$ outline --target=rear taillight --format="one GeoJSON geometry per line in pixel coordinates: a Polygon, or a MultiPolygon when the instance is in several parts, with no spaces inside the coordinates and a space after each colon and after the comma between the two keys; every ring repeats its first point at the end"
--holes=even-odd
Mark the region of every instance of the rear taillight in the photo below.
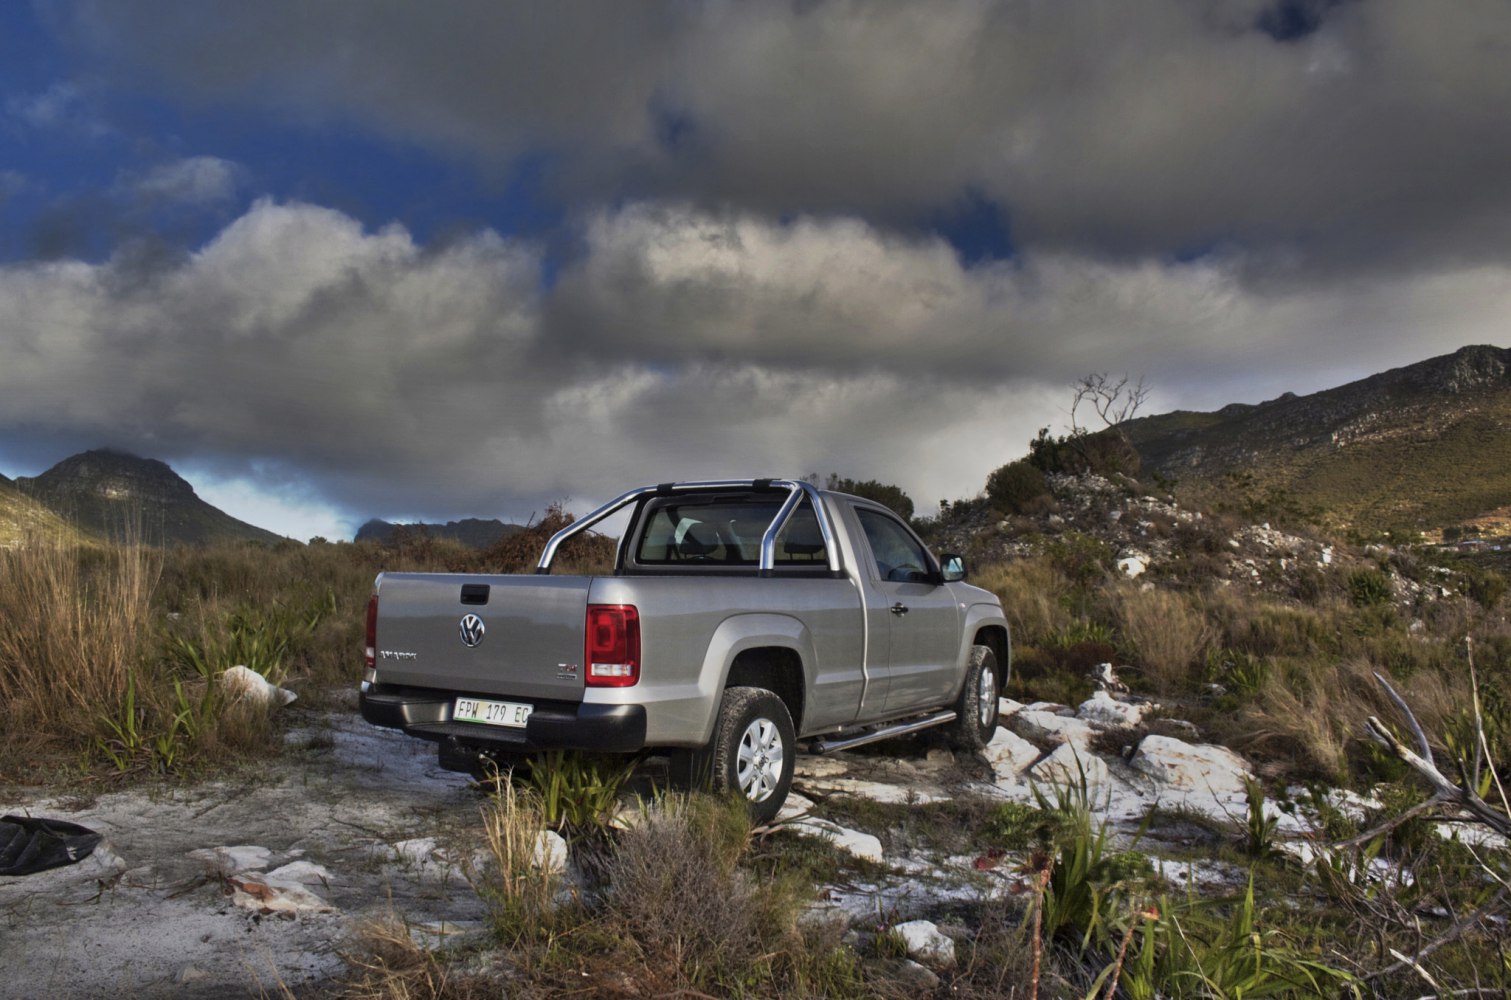
{"type": "Polygon", "coordinates": [[[376,631],[378,608],[378,597],[375,592],[370,598],[367,606],[366,617],[365,642],[365,668],[371,670],[375,668],[376,660],[376,631]]]}
{"type": "Polygon", "coordinates": [[[589,605],[586,613],[585,684],[591,687],[627,687],[637,684],[640,670],[640,631],[637,608],[629,605],[589,605]]]}

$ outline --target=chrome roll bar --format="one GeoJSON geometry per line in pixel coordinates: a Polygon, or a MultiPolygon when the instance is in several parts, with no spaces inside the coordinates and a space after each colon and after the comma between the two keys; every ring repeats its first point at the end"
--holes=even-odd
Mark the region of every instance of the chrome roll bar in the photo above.
{"type": "Polygon", "coordinates": [[[788,495],[763,535],[760,550],[759,571],[764,574],[770,573],[775,567],[776,540],[804,498],[811,502],[824,543],[829,571],[840,572],[839,555],[827,513],[816,488],[805,480],[776,480],[728,480],[664,484],[633,489],[622,494],[557,532],[546,543],[536,569],[536,574],[549,574],[551,565],[560,546],[572,536],[593,526],[648,495],[666,495],[713,490],[787,488],[788,495]]]}

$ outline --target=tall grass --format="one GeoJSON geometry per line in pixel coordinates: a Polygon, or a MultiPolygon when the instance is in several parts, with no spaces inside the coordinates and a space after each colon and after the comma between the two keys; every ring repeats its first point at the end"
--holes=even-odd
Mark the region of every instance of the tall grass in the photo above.
{"type": "Polygon", "coordinates": [[[9,759],[22,747],[43,742],[86,743],[100,733],[100,715],[119,712],[132,689],[134,675],[147,663],[153,644],[151,600],[162,566],[162,552],[139,545],[126,544],[107,548],[77,546],[40,539],[0,553],[0,690],[6,694],[0,702],[0,748],[9,759]]]}
{"type": "Polygon", "coordinates": [[[1190,685],[1193,670],[1213,633],[1202,612],[1182,593],[1157,589],[1145,590],[1131,584],[1123,584],[1114,591],[1114,608],[1120,631],[1154,688],[1162,693],[1182,690],[1190,685]]]}

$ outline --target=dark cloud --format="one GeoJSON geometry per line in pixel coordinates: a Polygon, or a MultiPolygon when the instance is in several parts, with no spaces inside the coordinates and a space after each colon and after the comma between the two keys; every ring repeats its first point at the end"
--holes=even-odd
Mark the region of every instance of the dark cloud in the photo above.
{"type": "Polygon", "coordinates": [[[110,444],[255,482],[301,483],[353,514],[520,514],[560,496],[599,498],[630,483],[708,475],[826,471],[901,483],[920,503],[972,493],[1041,426],[1062,419],[1070,382],[1090,370],[1146,376],[1154,408],[1214,406],[1314,390],[1471,343],[1501,339],[1511,300],[1511,9],[1500,0],[1328,2],[1015,3],[974,0],[922,3],[414,3],[386,0],[197,5],[79,0],[40,8],[89,61],[87,90],[65,84],[7,104],[12,119],[38,129],[88,117],[79,95],[134,91],[158,100],[394,139],[474,166],[502,187],[527,173],[553,207],[515,237],[468,224],[422,246],[401,223],[367,230],[347,212],[301,202],[245,201],[256,181],[234,164],[192,151],[137,163],[108,190],[61,200],[41,216],[33,262],[0,267],[0,432],[56,451],[110,444]]]}
{"type": "Polygon", "coordinates": [[[503,165],[544,148],[559,154],[554,180],[568,197],[622,195],[703,199],[774,215],[855,213],[891,226],[915,225],[973,192],[1008,212],[1024,245],[1130,256],[1183,254],[1231,242],[1305,257],[1319,268],[1398,267],[1423,250],[1498,260],[1510,250],[1507,227],[1477,224],[1511,211],[1511,73],[1511,9],[1498,0],[1429,5],[1410,0],[1339,4],[1304,2],[1031,4],[973,1],[878,5],[840,0],[810,4],[639,3],[601,5],[282,1],[194,8],[83,0],[65,21],[118,73],[151,82],[183,100],[259,105],[305,120],[347,122],[503,165]]]}

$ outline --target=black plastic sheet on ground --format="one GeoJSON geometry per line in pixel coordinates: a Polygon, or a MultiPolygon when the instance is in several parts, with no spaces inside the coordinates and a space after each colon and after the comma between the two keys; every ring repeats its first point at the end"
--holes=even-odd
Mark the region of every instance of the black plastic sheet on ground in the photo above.
{"type": "Polygon", "coordinates": [[[76,863],[90,855],[101,839],[101,835],[80,825],[64,821],[6,815],[0,818],[0,876],[21,876],[76,863]]]}

